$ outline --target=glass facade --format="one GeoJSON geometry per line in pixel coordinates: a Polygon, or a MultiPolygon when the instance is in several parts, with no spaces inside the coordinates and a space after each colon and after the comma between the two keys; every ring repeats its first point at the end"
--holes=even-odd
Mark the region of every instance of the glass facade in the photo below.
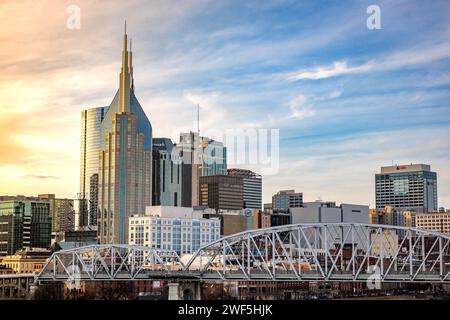
{"type": "Polygon", "coordinates": [[[51,232],[52,224],[50,210],[50,204],[47,202],[31,201],[2,201],[0,204],[0,255],[13,255],[17,250],[25,248],[40,248],[49,249],[51,242],[51,232]]]}
{"type": "Polygon", "coordinates": [[[152,202],[151,184],[152,148],[152,128],[149,120],[134,93],[132,58],[131,52],[127,50],[127,35],[124,34],[124,45],[122,53],[122,66],[120,74],[120,86],[101,124],[101,132],[103,136],[100,142],[100,149],[98,179],[98,203],[97,220],[99,243],[128,243],[128,220],[131,215],[145,214],[145,206],[150,206],[152,202]]]}
{"type": "Polygon", "coordinates": [[[87,225],[96,225],[96,221],[98,201],[98,181],[99,159],[99,152],[103,137],[101,124],[104,118],[104,116],[109,107],[100,107],[83,110],[81,114],[81,135],[80,158],[80,199],[87,201],[87,206],[85,207],[88,212],[81,213],[81,220],[80,226],[87,225]]]}

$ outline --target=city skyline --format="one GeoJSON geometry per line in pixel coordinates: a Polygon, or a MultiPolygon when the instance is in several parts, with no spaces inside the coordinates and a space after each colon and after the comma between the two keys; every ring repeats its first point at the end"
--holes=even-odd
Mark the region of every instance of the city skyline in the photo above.
{"type": "Polygon", "coordinates": [[[433,8],[426,4],[379,1],[382,14],[382,30],[366,29],[366,1],[345,4],[303,3],[275,1],[262,8],[251,2],[240,6],[235,2],[186,1],[175,10],[168,5],[158,2],[158,12],[136,9],[147,5],[137,0],[120,6],[116,3],[97,5],[78,0],[81,11],[81,29],[72,31],[65,27],[67,2],[50,7],[38,2],[39,10],[23,9],[23,2],[7,2],[0,5],[7,27],[0,31],[5,44],[0,52],[3,73],[0,79],[0,149],[4,151],[0,157],[1,194],[26,194],[55,193],[62,197],[74,197],[79,189],[80,111],[87,108],[109,105],[116,89],[123,20],[131,21],[128,26],[133,39],[136,91],[145,112],[152,120],[154,137],[169,137],[176,141],[174,134],[196,129],[196,103],[201,105],[201,128],[280,128],[280,172],[276,175],[263,177],[263,203],[279,190],[296,189],[310,202],[320,198],[329,201],[375,205],[374,178],[380,167],[392,164],[427,163],[438,173],[438,206],[450,207],[449,142],[442,138],[450,135],[449,98],[450,79],[446,73],[450,66],[450,23],[444,19],[450,4],[438,1],[433,8]],[[246,19],[250,13],[257,16],[251,22],[246,19]],[[438,28],[442,34],[430,36],[438,28]],[[36,20],[46,21],[37,26],[36,20]]]}

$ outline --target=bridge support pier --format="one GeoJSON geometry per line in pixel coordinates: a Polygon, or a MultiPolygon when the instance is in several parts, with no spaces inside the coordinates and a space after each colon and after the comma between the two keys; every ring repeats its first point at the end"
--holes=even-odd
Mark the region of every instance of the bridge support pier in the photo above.
{"type": "Polygon", "coordinates": [[[168,286],[168,300],[180,300],[179,290],[180,284],[178,283],[169,283],[168,286]]]}
{"type": "Polygon", "coordinates": [[[37,284],[32,284],[29,286],[29,290],[28,299],[34,299],[35,293],[37,289],[37,284]]]}
{"type": "Polygon", "coordinates": [[[198,282],[172,282],[168,284],[168,300],[201,300],[201,293],[202,287],[201,282],[197,281],[198,282]]]}

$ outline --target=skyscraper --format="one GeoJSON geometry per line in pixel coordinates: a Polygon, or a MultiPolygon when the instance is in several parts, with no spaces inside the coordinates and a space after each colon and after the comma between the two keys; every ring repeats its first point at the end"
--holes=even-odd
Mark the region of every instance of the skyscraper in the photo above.
{"type": "Polygon", "coordinates": [[[241,177],[236,177],[225,175],[216,175],[212,176],[206,176],[200,177],[199,185],[199,205],[208,207],[217,211],[222,210],[239,210],[243,209],[243,182],[241,177]]]}
{"type": "Polygon", "coordinates": [[[198,205],[199,159],[198,158],[198,134],[191,132],[189,133],[181,133],[179,144],[177,144],[177,148],[179,155],[182,160],[182,207],[192,207],[198,205]]]}
{"type": "Polygon", "coordinates": [[[152,190],[152,205],[157,206],[181,206],[182,169],[182,165],[180,161],[175,161],[172,157],[172,152],[175,147],[171,140],[167,138],[154,138],[153,141],[152,190]]]}
{"type": "Polygon", "coordinates": [[[243,208],[262,209],[262,179],[261,175],[255,173],[249,170],[239,169],[228,169],[228,175],[233,176],[242,177],[243,181],[243,208]]]}
{"type": "Polygon", "coordinates": [[[101,126],[104,116],[107,111],[108,107],[100,107],[83,110],[81,114],[81,134],[80,157],[80,186],[79,203],[81,211],[79,225],[96,225],[97,210],[98,204],[98,181],[99,159],[99,153],[103,135],[101,130],[101,126]]]}
{"type": "Polygon", "coordinates": [[[120,75],[120,83],[119,88],[105,115],[101,125],[103,137],[100,148],[98,190],[98,234],[100,243],[128,243],[128,218],[132,215],[145,214],[145,206],[151,205],[152,153],[152,128],[150,122],[135,95],[134,88],[131,46],[128,52],[127,45],[126,25],[123,37],[122,64],[120,75]]]}
{"type": "Polygon", "coordinates": [[[206,137],[200,137],[198,132],[180,133],[180,140],[177,146],[177,150],[182,162],[182,170],[183,174],[182,183],[182,206],[189,207],[199,205],[199,196],[198,191],[199,181],[199,177],[217,175],[227,175],[227,155],[226,148],[223,143],[206,137]]]}
{"type": "Polygon", "coordinates": [[[432,172],[430,165],[420,164],[405,165],[381,167],[381,172],[375,175],[376,208],[381,209],[386,206],[390,206],[397,208],[409,210],[413,210],[420,213],[434,211],[438,209],[437,192],[437,176],[436,172],[432,172]]]}

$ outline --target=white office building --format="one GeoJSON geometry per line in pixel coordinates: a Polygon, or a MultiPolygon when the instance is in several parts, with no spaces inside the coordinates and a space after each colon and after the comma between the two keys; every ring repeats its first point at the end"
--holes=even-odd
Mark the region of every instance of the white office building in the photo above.
{"type": "MultiPolygon", "coordinates": [[[[315,202],[307,202],[303,203],[303,207],[297,208],[290,208],[292,216],[292,224],[299,224],[330,223],[356,223],[369,224],[369,206],[364,205],[342,204],[340,206],[336,206],[335,202],[327,202],[317,201],[315,202]]],[[[329,248],[334,242],[343,241],[348,244],[351,243],[351,239],[348,235],[348,227],[344,227],[342,230],[336,229],[337,230],[331,229],[333,234],[329,234],[327,240],[327,244],[329,248]]],[[[354,240],[357,245],[362,245],[361,239],[359,238],[354,240]]],[[[323,247],[325,243],[321,241],[323,247]]]]}
{"type": "Polygon", "coordinates": [[[300,223],[304,224],[309,223],[358,223],[369,224],[369,207],[365,205],[343,204],[337,207],[335,202],[327,202],[317,201],[315,202],[307,202],[303,203],[303,207],[295,208],[290,208],[292,216],[292,223],[296,224],[300,223]]]}

